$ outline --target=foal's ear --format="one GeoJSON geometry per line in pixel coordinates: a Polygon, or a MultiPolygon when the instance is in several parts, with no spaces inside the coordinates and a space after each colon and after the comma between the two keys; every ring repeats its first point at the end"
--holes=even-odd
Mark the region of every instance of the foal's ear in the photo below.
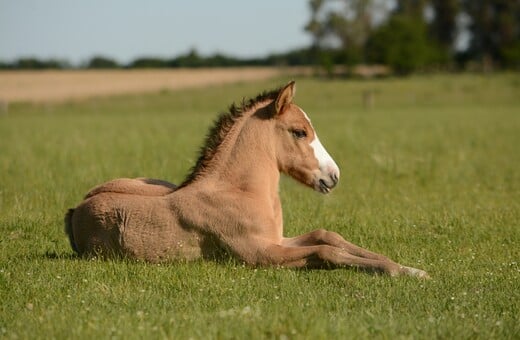
{"type": "Polygon", "coordinates": [[[289,105],[292,101],[295,94],[295,81],[291,81],[280,91],[277,98],[275,102],[275,106],[276,114],[280,114],[283,110],[285,105],[289,105]]]}

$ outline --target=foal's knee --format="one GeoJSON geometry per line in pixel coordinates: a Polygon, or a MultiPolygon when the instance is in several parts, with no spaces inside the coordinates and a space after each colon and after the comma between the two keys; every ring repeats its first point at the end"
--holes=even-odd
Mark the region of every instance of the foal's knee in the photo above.
{"type": "Polygon", "coordinates": [[[326,244],[337,245],[342,242],[346,242],[343,237],[339,234],[338,233],[321,228],[322,229],[318,229],[313,232],[313,237],[316,243],[322,244],[326,244]]]}
{"type": "Polygon", "coordinates": [[[325,229],[321,228],[320,229],[314,230],[312,233],[312,238],[315,243],[325,243],[327,238],[327,236],[330,232],[325,229]]]}

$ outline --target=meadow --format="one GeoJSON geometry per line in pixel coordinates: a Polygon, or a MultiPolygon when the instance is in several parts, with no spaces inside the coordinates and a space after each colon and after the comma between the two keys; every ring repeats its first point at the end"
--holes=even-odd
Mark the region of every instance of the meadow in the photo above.
{"type": "Polygon", "coordinates": [[[0,113],[0,338],[34,339],[147,338],[153,339],[268,338],[272,339],[381,338],[519,339],[520,333],[520,78],[517,73],[492,75],[442,75],[376,80],[326,80],[307,78],[297,79],[296,102],[309,114],[322,141],[343,172],[339,185],[329,196],[320,195],[284,177],[280,189],[284,211],[285,233],[289,236],[320,228],[335,230],[354,243],[386,255],[399,262],[428,271],[432,280],[376,275],[353,269],[319,270],[292,270],[280,268],[249,268],[236,261],[153,264],[124,260],[86,260],[75,257],[62,230],[65,210],[78,204],[88,189],[111,178],[147,176],[180,183],[196,159],[205,134],[217,114],[234,102],[288,82],[285,78],[201,88],[43,104],[19,103],[10,105],[8,111],[0,113]],[[372,107],[363,106],[363,93],[373,93],[372,107]]]}

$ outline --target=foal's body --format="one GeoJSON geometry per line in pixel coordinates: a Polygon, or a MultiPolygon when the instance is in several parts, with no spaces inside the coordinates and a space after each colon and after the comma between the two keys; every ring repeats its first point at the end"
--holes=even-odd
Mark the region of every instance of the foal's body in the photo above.
{"type": "Polygon", "coordinates": [[[283,232],[282,210],[278,193],[280,172],[287,173],[299,181],[323,193],[328,193],[336,184],[339,178],[339,169],[320,143],[305,113],[293,103],[294,82],[280,90],[260,96],[229,116],[221,118],[213,129],[192,174],[178,187],[167,182],[147,179],[119,179],[104,184],[93,189],[76,209],[71,209],[66,217],[66,229],[74,249],[81,255],[116,254],[154,262],[180,259],[213,258],[223,250],[250,265],[278,265],[294,267],[333,265],[362,267],[395,275],[404,274],[427,278],[426,272],[416,269],[402,266],[381,255],[373,253],[349,243],[336,233],[323,230],[319,230],[293,238],[284,238],[283,232]]]}

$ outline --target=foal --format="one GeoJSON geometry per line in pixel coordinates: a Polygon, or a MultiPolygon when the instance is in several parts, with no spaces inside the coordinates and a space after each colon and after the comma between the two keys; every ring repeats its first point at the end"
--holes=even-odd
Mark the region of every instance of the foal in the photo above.
{"type": "Polygon", "coordinates": [[[392,275],[408,275],[425,278],[429,275],[421,270],[400,265],[384,256],[369,251],[347,242],[339,234],[321,229],[297,237],[287,238],[283,236],[282,210],[278,193],[280,173],[285,173],[317,191],[326,194],[338,183],[340,173],[336,164],[324,148],[304,111],[292,102],[296,86],[293,81],[281,89],[262,94],[239,107],[232,106],[229,113],[221,115],[210,132],[195,167],[185,181],[178,187],[167,182],[148,179],[118,179],[94,188],[75,209],[70,209],[65,218],[66,229],[72,248],[81,255],[112,254],[154,262],[181,259],[212,258],[223,250],[249,265],[260,266],[308,267],[315,266],[341,267],[348,266],[382,272],[392,275]]]}

